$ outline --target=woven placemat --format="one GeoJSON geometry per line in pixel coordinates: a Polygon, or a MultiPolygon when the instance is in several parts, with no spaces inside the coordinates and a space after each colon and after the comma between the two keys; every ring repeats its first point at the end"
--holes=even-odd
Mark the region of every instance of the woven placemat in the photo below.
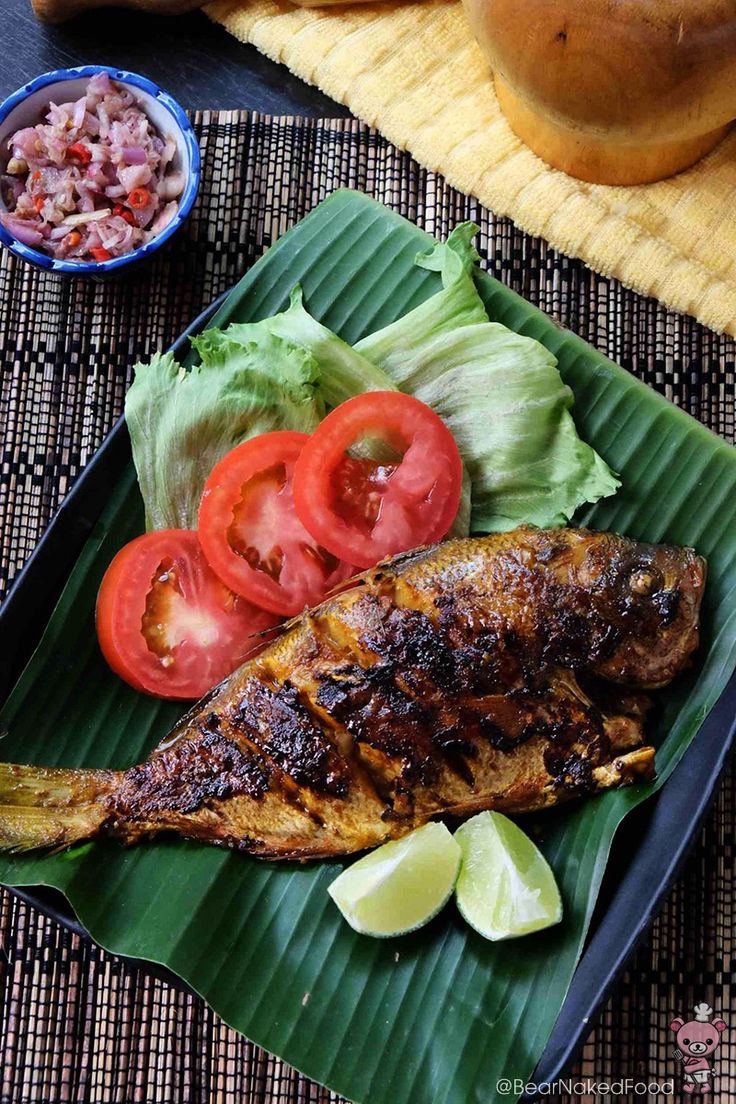
{"type": "MultiPolygon", "coordinates": [[[[733,442],[736,433],[735,343],[620,287],[486,211],[356,121],[273,119],[233,112],[202,113],[194,117],[205,164],[201,196],[189,225],[169,249],[127,281],[98,284],[59,281],[29,269],[4,252],[0,261],[0,594],[10,585],[66,491],[119,414],[134,360],[168,344],[215,295],[229,287],[277,237],[338,185],[358,187],[441,237],[460,219],[472,218],[481,225],[479,244],[484,263],[495,275],[733,442]]],[[[5,892],[0,899],[0,1104],[83,1102],[94,1104],[255,1104],[337,1100],[229,1030],[201,1001],[170,987],[72,935],[5,892]]],[[[705,1000],[734,1025],[718,1055],[720,1099],[736,1100],[736,996],[731,993],[734,944],[734,844],[736,775],[732,769],[677,887],[592,1033],[574,1074],[600,1082],[629,1077],[665,1082],[676,1074],[669,1020],[705,1000]]],[[[571,1100],[605,1099],[577,1089],[571,1100]]]]}

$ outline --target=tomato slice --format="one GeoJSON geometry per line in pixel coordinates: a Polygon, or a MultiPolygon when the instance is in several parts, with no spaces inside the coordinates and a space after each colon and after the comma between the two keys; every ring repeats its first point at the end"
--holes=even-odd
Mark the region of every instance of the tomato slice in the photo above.
{"type": "Polygon", "coordinates": [[[159,697],[188,700],[199,698],[261,648],[263,642],[254,635],[277,624],[276,618],[231,592],[215,575],[205,558],[195,531],[173,529],[150,532],[130,542],[116,555],[105,574],[98,594],[96,616],[98,638],[104,656],[113,670],[134,688],[159,697]]]}
{"type": "Polygon", "coordinates": [[[383,558],[439,539],[448,533],[459,507],[462,481],[462,460],[451,432],[431,408],[415,398],[398,392],[368,392],[342,403],[323,420],[302,451],[294,472],[294,500],[299,517],[314,538],[330,552],[339,553],[361,568],[370,567],[383,558]],[[368,445],[374,453],[376,438],[390,457],[381,461],[362,455],[368,445]]]}
{"type": "Polygon", "coordinates": [[[282,615],[293,615],[319,602],[330,589],[354,573],[353,567],[315,541],[299,520],[293,503],[292,482],[294,466],[309,436],[293,431],[277,431],[253,438],[234,448],[216,465],[206,483],[199,511],[199,535],[205,555],[214,571],[234,591],[266,609],[282,615]]]}

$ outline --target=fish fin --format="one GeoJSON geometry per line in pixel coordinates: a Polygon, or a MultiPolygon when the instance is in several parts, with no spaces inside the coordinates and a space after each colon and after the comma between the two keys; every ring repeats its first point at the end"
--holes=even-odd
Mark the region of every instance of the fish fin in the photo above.
{"type": "Polygon", "coordinates": [[[96,835],[110,815],[106,797],[113,790],[116,771],[88,771],[9,764],[0,764],[0,851],[25,851],[40,848],[60,848],[96,835]]]}
{"type": "Polygon", "coordinates": [[[98,833],[107,816],[106,810],[97,805],[79,806],[72,808],[60,809],[26,806],[0,806],[0,850],[14,852],[28,851],[40,848],[59,849],[92,837],[98,833]]]}
{"type": "Polygon", "coordinates": [[[611,761],[595,768],[592,773],[596,791],[600,790],[628,785],[633,783],[651,781],[655,776],[655,749],[650,746],[643,746],[616,756],[611,761]]]}

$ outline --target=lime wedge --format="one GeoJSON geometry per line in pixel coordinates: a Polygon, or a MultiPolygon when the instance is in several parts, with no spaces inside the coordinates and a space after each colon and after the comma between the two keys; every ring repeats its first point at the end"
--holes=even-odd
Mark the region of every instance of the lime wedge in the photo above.
{"type": "Polygon", "coordinates": [[[349,925],[360,933],[377,937],[390,937],[410,932],[425,924],[439,912],[451,896],[459,870],[461,852],[460,847],[446,827],[440,823],[429,823],[401,838],[384,844],[360,859],[336,878],[327,889],[349,925]]]}
{"type": "Polygon", "coordinates": [[[456,898],[460,913],[474,929],[489,940],[502,940],[531,933],[558,923],[562,916],[562,901],[552,870],[530,838],[508,818],[498,812],[482,812],[464,823],[454,835],[462,850],[462,863],[456,886],[456,898]]]}

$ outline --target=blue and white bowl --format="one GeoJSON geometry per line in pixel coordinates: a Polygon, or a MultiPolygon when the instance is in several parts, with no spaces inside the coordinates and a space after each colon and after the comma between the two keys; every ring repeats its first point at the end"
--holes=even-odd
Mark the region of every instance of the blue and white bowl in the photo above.
{"type": "MultiPolygon", "coordinates": [[[[115,273],[150,256],[179,230],[191,211],[197,194],[200,178],[200,155],[196,137],[184,110],[171,96],[145,77],[112,67],[91,65],[53,71],[37,77],[9,96],[0,106],[0,172],[4,169],[10,154],[7,141],[18,129],[40,123],[50,100],[59,103],[75,100],[81,96],[91,78],[98,73],[107,72],[112,80],[129,89],[162,136],[171,135],[177,145],[172,168],[182,171],[186,181],[176,215],[156,237],[124,255],[100,262],[56,259],[19,241],[0,223],[0,241],[17,256],[41,268],[58,274],[99,278],[115,273]]],[[[0,209],[5,209],[3,200],[0,195],[0,209]]]]}

